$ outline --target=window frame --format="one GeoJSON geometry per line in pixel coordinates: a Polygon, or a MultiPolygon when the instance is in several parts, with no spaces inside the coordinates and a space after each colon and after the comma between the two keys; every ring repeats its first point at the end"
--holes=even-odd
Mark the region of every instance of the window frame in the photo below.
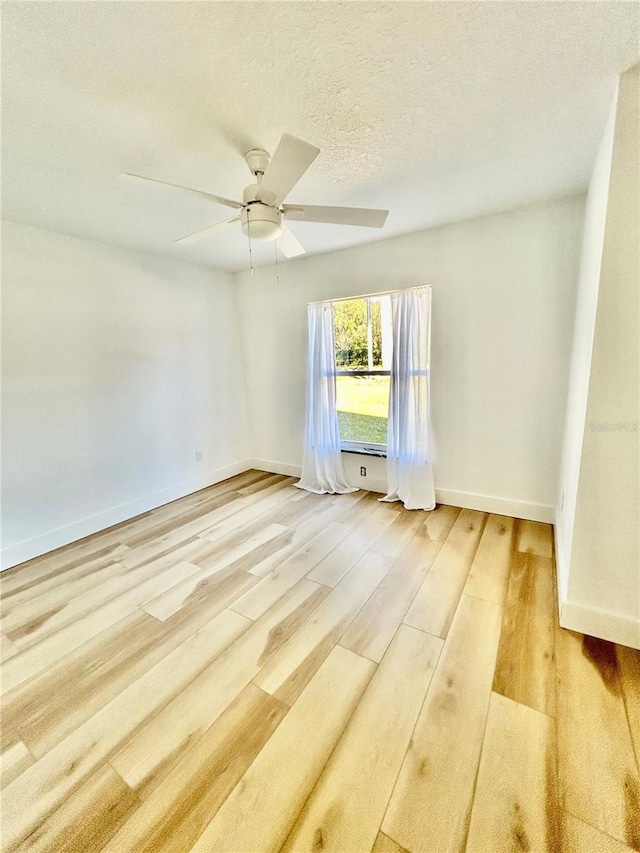
{"type": "MultiPolygon", "coordinates": [[[[340,447],[342,452],[383,457],[387,457],[387,444],[345,440],[340,436],[340,447]]],[[[335,376],[386,376],[391,377],[391,370],[386,370],[382,368],[367,368],[357,367],[350,369],[338,368],[336,363],[335,368],[335,376]]],[[[337,303],[364,300],[368,307],[372,299],[390,296],[390,292],[378,294],[371,294],[364,296],[357,296],[340,299],[332,300],[332,322],[336,323],[333,316],[333,304],[337,303]]],[[[372,320],[370,310],[367,306],[367,331],[372,320]]]]}

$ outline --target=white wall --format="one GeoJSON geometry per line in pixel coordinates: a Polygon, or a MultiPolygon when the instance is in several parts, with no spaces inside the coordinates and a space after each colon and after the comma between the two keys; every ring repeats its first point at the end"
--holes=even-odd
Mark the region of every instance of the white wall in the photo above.
{"type": "Polygon", "coordinates": [[[576,305],[559,488],[555,521],[556,531],[556,556],[559,586],[562,598],[566,597],[579,474],[584,434],[591,363],[601,266],[614,135],[617,94],[617,86],[609,118],[600,146],[592,174],[586,204],[576,305]]]}
{"type": "MultiPolygon", "coordinates": [[[[640,65],[620,76],[604,233],[585,234],[586,240],[600,241],[602,255],[590,367],[573,528],[568,564],[564,566],[565,589],[561,591],[560,623],[569,628],[640,648],[640,405],[640,65]]],[[[603,145],[608,149],[611,141],[608,136],[603,145]]],[[[592,250],[586,245],[585,256],[592,250]]]]}
{"type": "MultiPolygon", "coordinates": [[[[336,252],[280,264],[278,286],[272,266],[238,275],[252,450],[259,466],[290,472],[299,471],[304,410],[304,367],[306,355],[306,305],[310,301],[356,295],[427,283],[433,284],[432,413],[437,445],[435,474],[439,500],[552,521],[557,488],[584,204],[584,197],[565,198],[336,252]]],[[[365,463],[376,480],[384,475],[381,460],[346,456],[350,471],[365,463]]]]}
{"type": "Polygon", "coordinates": [[[3,223],[2,545],[4,566],[14,564],[190,492],[244,469],[249,453],[246,408],[234,282],[228,274],[11,223],[3,223]],[[203,462],[195,461],[195,450],[203,450],[203,462]]]}

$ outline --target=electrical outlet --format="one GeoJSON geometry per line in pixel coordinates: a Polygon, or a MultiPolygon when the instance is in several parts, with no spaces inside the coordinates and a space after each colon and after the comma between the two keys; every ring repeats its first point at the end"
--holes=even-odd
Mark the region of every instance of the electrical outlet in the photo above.
{"type": "Polygon", "coordinates": [[[201,450],[196,450],[195,452],[195,456],[196,462],[202,462],[203,460],[203,451],[201,450]]]}
{"type": "Polygon", "coordinates": [[[367,476],[367,471],[365,466],[361,466],[360,469],[360,476],[365,477],[367,476]]]}

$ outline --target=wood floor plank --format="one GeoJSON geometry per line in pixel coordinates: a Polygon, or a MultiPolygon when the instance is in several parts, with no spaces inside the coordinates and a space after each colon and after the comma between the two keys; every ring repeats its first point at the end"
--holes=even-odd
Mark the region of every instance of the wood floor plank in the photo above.
{"type": "Polygon", "coordinates": [[[93,853],[101,850],[126,819],[134,812],[139,803],[139,798],[108,765],[101,765],[62,805],[46,818],[20,846],[20,851],[36,853],[93,853]]]}
{"type": "Polygon", "coordinates": [[[378,536],[371,546],[372,551],[394,558],[398,557],[417,531],[425,522],[426,512],[419,510],[397,513],[396,517],[380,536],[378,536]]]}
{"type": "Polygon", "coordinates": [[[306,492],[296,489],[296,493],[287,501],[281,504],[274,510],[273,519],[276,523],[295,528],[311,518],[331,509],[335,510],[338,498],[346,496],[332,495],[318,495],[314,493],[306,492]],[[302,496],[300,500],[294,501],[293,497],[298,495],[302,496]]]}
{"type": "Polygon", "coordinates": [[[27,747],[22,741],[16,740],[5,749],[3,749],[0,755],[0,787],[4,788],[20,775],[26,769],[33,764],[34,759],[27,747]]]}
{"type": "Polygon", "coordinates": [[[262,669],[254,679],[254,683],[290,706],[294,703],[302,690],[338,641],[348,626],[392,564],[391,558],[368,551],[356,564],[348,575],[330,593],[307,622],[262,669]]]}
{"type": "Polygon", "coordinates": [[[112,603],[117,594],[120,604],[119,617],[121,618],[141,606],[148,597],[155,597],[157,591],[161,593],[167,588],[172,588],[174,582],[195,575],[199,570],[198,566],[185,561],[176,563],[171,570],[171,574],[148,576],[148,571],[139,574],[134,572],[118,572],[82,595],[72,598],[65,604],[55,608],[32,622],[11,632],[9,637],[22,651],[40,643],[63,628],[78,620],[87,614],[95,613],[98,608],[112,603]]]}
{"type": "Polygon", "coordinates": [[[279,507],[290,500],[291,496],[288,480],[285,484],[279,483],[267,490],[244,499],[244,506],[236,512],[206,528],[198,534],[212,542],[225,540],[233,544],[232,537],[239,535],[241,539],[246,533],[248,528],[270,522],[274,512],[279,507]]]}
{"type": "Polygon", "coordinates": [[[334,649],[228,798],[192,849],[194,853],[215,850],[254,853],[276,853],[284,842],[298,813],[342,733],[375,668],[373,663],[339,647],[334,649]]]}
{"type": "Polygon", "coordinates": [[[83,645],[41,674],[4,697],[2,713],[2,738],[4,742],[5,729],[18,731],[36,757],[42,756],[170,653],[207,624],[253,581],[242,573],[232,572],[225,577],[217,576],[215,589],[198,590],[190,604],[162,623],[140,610],[83,645]]]}
{"type": "Polygon", "coordinates": [[[374,508],[343,542],[320,562],[309,575],[310,579],[329,586],[334,587],[341,581],[355,564],[394,521],[397,513],[387,511],[383,506],[379,505],[374,508]]]}
{"type": "Polygon", "coordinates": [[[491,698],[465,853],[509,853],[516,850],[534,850],[543,853],[556,853],[560,846],[555,722],[551,718],[493,692],[491,698]]]}
{"type": "Polygon", "coordinates": [[[556,715],[555,652],[555,622],[554,607],[555,589],[552,563],[550,559],[528,553],[514,552],[504,612],[504,618],[493,689],[497,692],[552,717],[556,715]]]}
{"type": "Polygon", "coordinates": [[[12,657],[20,651],[19,648],[6,637],[4,635],[0,635],[0,664],[12,657]]]}
{"type": "Polygon", "coordinates": [[[559,785],[560,805],[573,815],[633,848],[640,849],[640,787],[637,767],[627,720],[615,648],[613,644],[557,627],[558,699],[557,721],[558,725],[559,785]]]}
{"type": "Polygon", "coordinates": [[[228,503],[226,496],[222,495],[178,516],[171,517],[165,522],[146,529],[137,535],[128,537],[129,552],[122,562],[128,568],[133,568],[155,558],[160,554],[168,551],[198,534],[220,520],[220,515],[229,516],[232,504],[228,503]]]}
{"type": "Polygon", "coordinates": [[[456,521],[460,513],[460,508],[440,504],[436,506],[436,509],[427,513],[421,529],[424,538],[444,542],[456,521]]]}
{"type": "MultiPolygon", "coordinates": [[[[249,628],[212,666],[206,668],[159,713],[142,728],[111,759],[111,763],[130,786],[147,792],[161,782],[171,765],[175,764],[193,741],[204,734],[249,683],[261,668],[305,621],[327,594],[323,587],[303,579],[271,610],[249,628]]],[[[249,621],[237,614],[244,621],[249,621]]]]}
{"type": "Polygon", "coordinates": [[[210,729],[187,750],[171,774],[155,788],[107,846],[105,852],[116,853],[184,853],[197,840],[289,710],[289,708],[250,683],[210,729]]]}
{"type": "Polygon", "coordinates": [[[65,561],[39,562],[23,572],[20,566],[0,573],[2,614],[10,613],[13,608],[25,602],[31,602],[41,597],[49,595],[54,589],[74,582],[83,577],[90,577],[101,569],[111,565],[129,551],[128,547],[120,544],[114,544],[87,557],[76,558],[65,561]]]}
{"type": "Polygon", "coordinates": [[[338,522],[332,522],[314,537],[303,547],[282,562],[280,566],[260,580],[255,587],[236,600],[232,606],[233,609],[253,620],[257,619],[271,607],[302,578],[306,575],[328,554],[334,550],[352,531],[352,527],[338,522]]]}
{"type": "Polygon", "coordinates": [[[343,735],[299,816],[281,851],[317,850],[341,852],[346,850],[368,852],[372,848],[440,653],[442,641],[418,630],[402,626],[365,691],[343,735]]]}
{"type": "Polygon", "coordinates": [[[362,491],[340,496],[336,506],[340,512],[336,519],[355,527],[359,526],[371,513],[382,506],[388,512],[392,513],[399,512],[400,509],[391,504],[381,504],[377,493],[362,491]]]}
{"type": "Polygon", "coordinates": [[[618,664],[626,710],[637,762],[640,767],[640,650],[622,646],[616,646],[618,664]]]}
{"type": "Polygon", "coordinates": [[[90,776],[94,773],[127,736],[137,729],[144,721],[178,694],[250,624],[244,617],[227,610],[216,617],[200,631],[168,655],[50,751],[37,761],[4,789],[2,805],[3,825],[3,842],[10,850],[23,841],[90,776]]]}
{"type": "Polygon", "coordinates": [[[446,637],[478,546],[482,532],[486,515],[472,510],[463,510],[459,515],[405,617],[406,624],[442,638],[446,637]]]}
{"type": "Polygon", "coordinates": [[[264,493],[274,487],[284,487],[289,488],[298,478],[284,475],[266,472],[266,477],[255,483],[246,485],[238,489],[239,493],[245,495],[253,495],[259,492],[264,493]]]}
{"type": "MultiPolygon", "coordinates": [[[[267,495],[272,493],[278,488],[286,487],[291,479],[281,475],[274,475],[249,469],[244,473],[212,485],[184,497],[168,503],[100,532],[89,538],[99,542],[110,541],[110,533],[116,533],[121,541],[134,547],[149,536],[157,538],[163,535],[165,522],[170,521],[179,522],[184,519],[189,519],[192,512],[203,514],[210,511],[211,507],[221,499],[227,503],[246,498],[245,487],[252,486],[251,500],[259,500],[261,494],[267,495]]],[[[76,543],[68,547],[75,547],[76,543]]]]}
{"type": "Polygon", "coordinates": [[[518,525],[516,547],[519,551],[532,554],[540,557],[549,558],[553,557],[553,530],[550,524],[526,520],[519,520],[518,525]]]}
{"type": "Polygon", "coordinates": [[[155,559],[163,553],[168,553],[211,527],[215,520],[219,520],[219,512],[228,508],[228,504],[221,504],[217,509],[199,516],[186,523],[182,523],[182,518],[178,524],[174,519],[165,526],[166,531],[162,536],[145,538],[144,543],[134,547],[130,547],[128,553],[120,560],[127,569],[135,568],[155,559]]]}
{"type": "Polygon", "coordinates": [[[117,531],[119,540],[133,548],[143,545],[163,535],[174,526],[206,513],[213,513],[217,516],[225,516],[238,509],[238,504],[245,507],[249,499],[238,492],[243,486],[263,481],[267,478],[258,472],[249,471],[161,507],[120,526],[117,531]]]}
{"type": "Polygon", "coordinates": [[[260,560],[254,561],[244,569],[260,578],[266,577],[283,565],[287,560],[306,548],[313,539],[333,523],[338,521],[339,514],[335,504],[329,501],[323,508],[305,518],[291,530],[291,534],[287,541],[284,541],[279,549],[270,554],[265,554],[260,560]]]}
{"type": "Polygon", "coordinates": [[[126,570],[122,564],[115,561],[88,573],[82,573],[77,579],[69,575],[64,583],[48,590],[45,594],[37,594],[36,589],[32,590],[28,597],[21,601],[3,603],[2,632],[9,634],[19,629],[28,635],[31,625],[37,625],[39,620],[45,621],[52,614],[61,610],[72,601],[91,594],[103,583],[126,573],[126,570]]]}
{"type": "Polygon", "coordinates": [[[374,845],[370,853],[409,853],[407,851],[388,836],[381,832],[379,832],[374,845]]]}
{"type": "Polygon", "coordinates": [[[1,577],[2,724],[0,734],[3,850],[86,851],[186,853],[192,847],[232,852],[217,842],[228,835],[255,853],[285,845],[287,850],[338,850],[343,853],[439,853],[486,850],[622,853],[640,848],[638,754],[640,731],[640,653],[559,630],[550,526],[441,506],[430,512],[407,512],[401,503],[380,503],[372,492],[320,496],[292,488],[293,478],[251,470],[2,573],[1,577]],[[557,726],[562,837],[551,840],[553,725],[557,726]],[[429,686],[409,646],[439,646],[446,638],[429,686]],[[312,703],[307,697],[336,656],[343,660],[312,703]],[[350,665],[375,675],[356,697],[350,665]],[[413,627],[407,624],[410,608],[429,617],[413,627]],[[482,532],[467,530],[471,518],[487,521],[482,532]]]}
{"type": "Polygon", "coordinates": [[[3,690],[8,692],[37,674],[46,670],[49,666],[103,631],[111,627],[135,610],[141,604],[150,597],[153,591],[158,593],[173,586],[177,582],[198,569],[191,564],[184,562],[172,566],[169,570],[153,575],[124,593],[113,598],[98,608],[65,625],[59,630],[46,636],[38,643],[30,646],[4,663],[1,674],[3,690]]]}
{"type": "MultiPolygon", "coordinates": [[[[260,550],[265,544],[285,534],[289,534],[289,529],[282,525],[273,523],[256,526],[252,531],[242,538],[234,536],[233,541],[226,547],[221,547],[208,554],[205,560],[201,559],[197,564],[200,570],[195,573],[197,577],[192,575],[187,581],[198,582],[206,578],[214,572],[219,572],[224,569],[231,566],[237,569],[241,560],[252,552],[260,550]]],[[[181,590],[186,593],[190,584],[181,584],[181,590]]],[[[167,597],[175,601],[176,595],[167,597]]]]}
{"type": "Polygon", "coordinates": [[[567,812],[563,812],[562,819],[562,832],[561,849],[562,853],[635,853],[630,847],[580,820],[567,812]]]}
{"type": "Polygon", "coordinates": [[[377,662],[381,660],[442,546],[442,542],[428,539],[415,535],[346,631],[340,641],[340,645],[377,662]]]}
{"type": "MultiPolygon", "coordinates": [[[[241,498],[229,480],[164,505],[106,530],[97,536],[104,537],[109,542],[114,539],[132,548],[138,547],[153,539],[161,536],[173,526],[210,511],[217,506],[226,506],[241,498]]],[[[241,482],[238,478],[236,487],[241,482]]]]}
{"type": "Polygon", "coordinates": [[[466,594],[494,602],[501,605],[505,603],[512,557],[515,523],[514,519],[498,515],[489,515],[464,588],[466,594]]]}
{"type": "Polygon", "coordinates": [[[272,509],[288,503],[292,495],[289,478],[279,476],[271,483],[267,478],[251,485],[252,493],[246,493],[244,488],[240,487],[236,490],[208,500],[184,515],[171,519],[161,528],[154,528],[138,541],[143,545],[161,544],[167,536],[172,537],[176,534],[187,533],[194,536],[215,529],[229,533],[240,524],[244,523],[249,513],[252,521],[269,523],[272,519],[270,515],[272,509]]]}
{"type": "Polygon", "coordinates": [[[258,580],[246,572],[239,572],[234,569],[226,569],[214,565],[209,569],[201,569],[170,589],[160,595],[141,605],[141,609],[160,621],[165,621],[186,607],[192,602],[200,597],[215,595],[218,589],[223,593],[231,587],[237,595],[242,590],[249,590],[258,580]]]}
{"type": "Polygon", "coordinates": [[[457,853],[464,848],[491,690],[491,686],[503,612],[499,605],[463,595],[441,654],[381,828],[383,832],[410,851],[424,851],[426,839],[438,839],[438,853],[457,853]]]}
{"type": "Polygon", "coordinates": [[[226,565],[232,565],[247,572],[267,557],[281,553],[295,537],[295,530],[273,522],[270,511],[252,524],[248,524],[219,537],[200,536],[201,542],[210,542],[210,548],[203,558],[197,561],[203,569],[223,560],[226,565]]]}

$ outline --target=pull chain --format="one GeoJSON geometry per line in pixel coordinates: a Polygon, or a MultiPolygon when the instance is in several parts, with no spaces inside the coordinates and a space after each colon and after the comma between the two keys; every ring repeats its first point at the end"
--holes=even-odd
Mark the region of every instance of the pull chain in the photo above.
{"type": "Polygon", "coordinates": [[[276,280],[276,284],[278,287],[280,283],[279,280],[278,261],[277,244],[275,240],[274,242],[274,246],[275,264],[276,280]]]}
{"type": "Polygon", "coordinates": [[[254,270],[252,258],[251,230],[250,217],[248,214],[247,221],[247,233],[249,245],[250,267],[251,272],[251,276],[254,277],[254,270]]]}

